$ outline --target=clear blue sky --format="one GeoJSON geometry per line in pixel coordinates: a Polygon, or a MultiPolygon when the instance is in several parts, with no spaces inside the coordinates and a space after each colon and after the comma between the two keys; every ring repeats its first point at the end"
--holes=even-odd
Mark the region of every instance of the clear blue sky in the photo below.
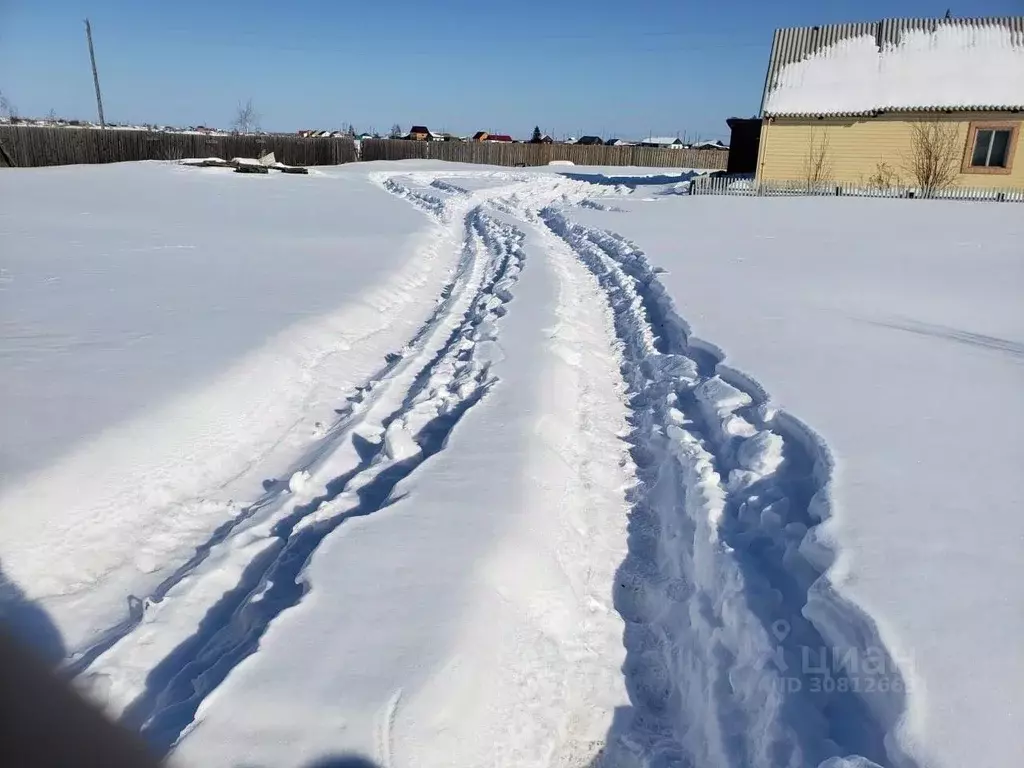
{"type": "Polygon", "coordinates": [[[726,117],[757,113],[774,28],[900,16],[941,16],[949,6],[955,16],[1012,15],[1024,12],[1023,0],[938,0],[829,0],[694,2],[687,0],[619,0],[482,2],[465,0],[274,0],[0,0],[0,88],[23,116],[43,116],[52,109],[62,116],[95,119],[95,105],[83,25],[86,16],[92,21],[107,121],[229,127],[237,102],[252,97],[266,129],[339,128],[344,123],[385,132],[394,122],[462,133],[485,130],[527,137],[535,123],[554,135],[596,133],[605,137],[678,134],[708,138],[727,136],[726,117]]]}

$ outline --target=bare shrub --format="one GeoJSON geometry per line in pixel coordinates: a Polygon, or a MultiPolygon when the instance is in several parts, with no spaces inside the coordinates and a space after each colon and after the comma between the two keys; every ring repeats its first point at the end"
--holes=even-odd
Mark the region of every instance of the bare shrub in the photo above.
{"type": "Polygon", "coordinates": [[[5,118],[13,121],[18,119],[18,111],[16,106],[0,91],[0,118],[5,118]]]}
{"type": "Polygon", "coordinates": [[[892,166],[885,162],[878,162],[874,173],[867,179],[867,183],[870,187],[883,190],[891,190],[902,186],[902,182],[898,171],[892,166]]]}
{"type": "Polygon", "coordinates": [[[237,106],[235,119],[232,124],[233,129],[240,133],[247,133],[258,132],[260,129],[260,116],[254,106],[251,97],[243,104],[241,103],[237,106]]]}
{"type": "Polygon", "coordinates": [[[829,153],[829,137],[827,129],[819,137],[817,131],[811,131],[804,159],[803,174],[803,179],[809,192],[818,188],[831,179],[832,169],[829,153]]]}
{"type": "Polygon", "coordinates": [[[949,123],[933,121],[918,121],[912,125],[910,155],[903,158],[904,169],[915,184],[922,196],[928,197],[938,191],[952,186],[957,178],[961,158],[959,137],[955,126],[949,123]]]}

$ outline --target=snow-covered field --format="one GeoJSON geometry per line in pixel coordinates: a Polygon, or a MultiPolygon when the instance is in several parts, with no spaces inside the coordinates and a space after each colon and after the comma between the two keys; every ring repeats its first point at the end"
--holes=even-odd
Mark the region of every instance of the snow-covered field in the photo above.
{"type": "Polygon", "coordinates": [[[321,170],[307,177],[242,175],[156,163],[4,171],[0,185],[0,620],[65,670],[85,692],[181,765],[310,766],[329,755],[363,754],[386,768],[405,766],[896,766],[1012,765],[1023,751],[1024,526],[1011,480],[1022,463],[1024,223],[1017,206],[933,201],[683,197],[689,173],[612,169],[496,169],[405,161],[321,170]]]}

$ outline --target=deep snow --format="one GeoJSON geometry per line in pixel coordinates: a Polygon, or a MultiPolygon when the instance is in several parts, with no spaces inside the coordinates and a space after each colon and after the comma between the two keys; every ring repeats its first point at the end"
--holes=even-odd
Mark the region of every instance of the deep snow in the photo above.
{"type": "Polygon", "coordinates": [[[263,494],[263,483],[282,474],[320,438],[347,392],[405,339],[431,307],[451,265],[418,250],[410,238],[423,223],[415,211],[385,195],[376,200],[365,174],[247,177],[216,169],[199,170],[157,163],[12,171],[0,177],[2,231],[3,375],[0,379],[0,454],[2,462],[0,541],[19,543],[0,551],[0,568],[32,598],[43,600],[60,625],[66,652],[78,651],[123,613],[126,596],[148,594],[220,525],[263,494]],[[339,227],[339,205],[348,213],[339,227]]]}
{"type": "Polygon", "coordinates": [[[1008,765],[1024,752],[1020,690],[1024,689],[1024,656],[1014,651],[1024,630],[1024,527],[1009,479],[1024,462],[1021,391],[1024,356],[1024,315],[1019,304],[1024,273],[1020,250],[1024,229],[1017,207],[939,202],[911,205],[872,200],[692,198],[645,203],[619,202],[623,215],[581,210],[573,216],[583,222],[612,229],[641,245],[689,322],[696,337],[709,340],[728,352],[727,363],[755,376],[778,405],[799,416],[825,437],[837,463],[833,485],[835,518],[824,527],[841,552],[832,574],[842,592],[870,613],[907,678],[912,708],[901,735],[928,766],[1008,765]]]}
{"type": "Polygon", "coordinates": [[[182,765],[297,765],[352,749],[385,765],[576,766],[944,766],[1009,764],[1022,750],[1019,708],[1023,530],[1004,481],[1020,463],[1021,268],[1014,244],[1024,235],[1015,206],[934,201],[682,197],[690,174],[627,169],[501,169],[403,161],[350,166],[303,177],[253,177],[155,164],[17,172],[28,194],[3,221],[4,452],[34,446],[0,485],[0,617],[64,667],[81,688],[182,765]],[[83,194],[100,179],[106,195],[83,194]]]}
{"type": "MultiPolygon", "coordinates": [[[[509,314],[494,319],[498,347],[487,352],[499,379],[494,388],[457,425],[449,447],[408,477],[393,492],[398,502],[371,515],[346,521],[314,555],[305,573],[313,598],[288,613],[264,636],[259,653],[247,660],[204,704],[175,755],[185,763],[221,762],[240,755],[258,764],[299,765],[331,749],[353,749],[372,755],[386,765],[579,765],[589,759],[601,743],[612,708],[626,701],[618,667],[622,663],[621,630],[607,587],[625,550],[625,447],[615,435],[626,428],[607,343],[593,343],[590,333],[610,324],[599,298],[551,272],[573,266],[552,264],[528,237],[522,246],[528,266],[508,288],[509,304],[484,302],[509,314]],[[304,690],[304,705],[283,714],[274,702],[304,690]],[[305,649],[331,647],[328,656],[305,649]],[[269,727],[277,739],[260,739],[269,727]]],[[[471,329],[450,352],[467,364],[462,374],[446,365],[444,353],[429,363],[432,397],[461,389],[457,379],[472,380],[484,340],[471,329]]]]}
{"type": "Polygon", "coordinates": [[[415,213],[391,200],[365,204],[365,186],[358,177],[332,187],[332,198],[325,197],[323,178],[295,180],[275,175],[252,183],[230,173],[143,164],[115,164],[103,166],[13,170],[0,177],[0,225],[5,239],[4,354],[13,364],[5,368],[3,397],[20,408],[3,410],[0,425],[3,486],[61,457],[72,444],[92,437],[115,419],[152,409],[155,403],[209,380],[282,330],[356,302],[402,264],[403,245],[421,224],[415,213]],[[331,214],[340,204],[352,215],[341,231],[331,214]],[[53,413],[51,403],[77,401],[89,406],[53,413]],[[371,213],[389,217],[387,229],[371,213]],[[110,387],[111,376],[119,378],[122,386],[110,387]]]}

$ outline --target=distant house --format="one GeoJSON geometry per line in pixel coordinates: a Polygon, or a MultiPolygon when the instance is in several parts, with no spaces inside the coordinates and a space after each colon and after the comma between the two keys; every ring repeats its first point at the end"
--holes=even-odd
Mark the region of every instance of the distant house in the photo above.
{"type": "Polygon", "coordinates": [[[425,126],[412,126],[409,132],[404,138],[417,141],[444,141],[442,134],[437,134],[431,131],[425,126]]]}
{"type": "Polygon", "coordinates": [[[607,139],[606,146],[630,146],[633,144],[625,140],[616,138],[607,139]]]}
{"type": "Polygon", "coordinates": [[[690,149],[705,150],[721,150],[728,151],[730,147],[719,140],[713,140],[711,141],[703,141],[694,143],[690,145],[690,149]]]}
{"type": "Polygon", "coordinates": [[[565,139],[563,143],[566,144],[576,144],[578,140],[574,137],[569,136],[565,139]]]}
{"type": "Polygon", "coordinates": [[[678,137],[649,137],[640,141],[639,145],[643,147],[655,147],[681,149],[685,146],[684,142],[678,137]]]}
{"type": "Polygon", "coordinates": [[[953,185],[1024,188],[1024,142],[1020,141],[1024,118],[1024,90],[1019,74],[1024,72],[1024,16],[983,18],[886,19],[869,23],[776,29],[769,59],[761,110],[762,122],[757,177],[762,180],[806,181],[811,165],[827,168],[828,180],[837,182],[922,185],[922,172],[915,158],[945,156],[946,176],[953,185]]]}
{"type": "Polygon", "coordinates": [[[552,144],[553,142],[552,137],[546,134],[542,134],[539,139],[535,140],[531,138],[529,143],[538,144],[552,144]]]}
{"type": "Polygon", "coordinates": [[[597,136],[586,135],[579,138],[576,143],[579,145],[590,146],[595,146],[604,145],[604,140],[597,136]]]}
{"type": "Polygon", "coordinates": [[[485,131],[479,131],[472,136],[472,141],[483,142],[513,142],[514,140],[510,135],[502,134],[496,134],[485,131]]]}

